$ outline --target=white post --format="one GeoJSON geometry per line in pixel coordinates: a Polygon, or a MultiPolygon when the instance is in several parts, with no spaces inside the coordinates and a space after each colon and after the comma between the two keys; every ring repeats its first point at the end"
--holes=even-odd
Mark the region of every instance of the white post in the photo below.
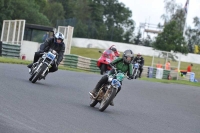
{"type": "Polygon", "coordinates": [[[151,66],[153,67],[154,60],[155,52],[157,50],[154,50],[153,58],[152,61],[152,65],[151,66]]]}
{"type": "Polygon", "coordinates": [[[4,19],[3,24],[1,36],[1,40],[3,43],[3,38],[5,25],[5,21],[4,19]]]}
{"type": "Polygon", "coordinates": [[[12,44],[14,44],[15,39],[15,35],[17,22],[15,20],[14,25],[14,27],[12,40],[12,44]]]}
{"type": "Polygon", "coordinates": [[[21,37],[20,46],[22,43],[24,35],[25,25],[26,20],[21,20],[23,23],[22,33],[21,37]]]}
{"type": "Polygon", "coordinates": [[[18,44],[20,36],[18,35],[20,35],[21,23],[19,20],[18,32],[17,41],[18,44]]]}
{"type": "Polygon", "coordinates": [[[70,34],[70,38],[69,45],[70,43],[69,52],[70,55],[71,48],[71,44],[73,35],[73,31],[74,27],[68,26],[68,30],[69,28],[71,32],[69,32],[70,34]]]}
{"type": "Polygon", "coordinates": [[[65,40],[68,32],[67,31],[67,27],[65,27],[64,30],[64,34],[65,40]]]}
{"type": "Polygon", "coordinates": [[[8,29],[6,41],[8,43],[9,36],[10,30],[10,20],[8,23],[8,29]]]}
{"type": "MultiPolygon", "coordinates": [[[[181,58],[181,53],[179,56],[180,60],[179,58],[178,69],[178,72],[179,70],[180,70],[181,58]]],[[[179,75],[179,71],[178,73],[177,71],[177,81],[178,79],[179,75]]]]}

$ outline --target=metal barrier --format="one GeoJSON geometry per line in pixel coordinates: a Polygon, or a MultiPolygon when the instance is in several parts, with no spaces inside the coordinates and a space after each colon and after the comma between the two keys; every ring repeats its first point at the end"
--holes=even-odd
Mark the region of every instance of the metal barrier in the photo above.
{"type": "MultiPolygon", "coordinates": [[[[76,55],[70,54],[66,55],[64,55],[64,58],[62,62],[62,65],[73,68],[77,68],[83,70],[89,71],[91,72],[95,72],[99,73],[100,71],[96,64],[97,62],[97,60],[84,57],[76,55]]],[[[174,80],[190,80],[190,73],[187,73],[187,74],[183,76],[178,73],[178,71],[171,70],[165,70],[164,68],[163,73],[161,76],[162,79],[169,79],[169,77],[174,80]]],[[[155,78],[156,78],[156,76],[157,68],[152,67],[148,66],[144,66],[143,69],[142,77],[155,78]]]]}
{"type": "Polygon", "coordinates": [[[97,60],[84,57],[76,55],[70,54],[66,55],[64,55],[64,58],[62,62],[62,65],[65,66],[73,68],[76,68],[92,72],[100,72],[99,68],[96,66],[97,60]]]}
{"type": "Polygon", "coordinates": [[[2,50],[1,48],[2,52],[2,54],[1,52],[2,56],[9,57],[20,58],[20,52],[21,48],[20,45],[13,44],[15,45],[10,44],[6,44],[2,43],[2,50]]]}

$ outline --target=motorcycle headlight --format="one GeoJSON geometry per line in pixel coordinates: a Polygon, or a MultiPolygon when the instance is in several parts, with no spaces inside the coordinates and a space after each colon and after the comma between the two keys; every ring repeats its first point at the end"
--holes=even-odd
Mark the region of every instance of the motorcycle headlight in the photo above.
{"type": "Polygon", "coordinates": [[[121,84],[118,80],[114,79],[113,79],[111,83],[111,85],[117,88],[118,88],[122,85],[121,84]]]}

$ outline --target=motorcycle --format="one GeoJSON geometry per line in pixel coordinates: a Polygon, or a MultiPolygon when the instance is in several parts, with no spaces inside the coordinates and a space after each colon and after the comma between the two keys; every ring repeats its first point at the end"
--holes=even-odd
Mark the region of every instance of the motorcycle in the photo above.
{"type": "Polygon", "coordinates": [[[140,70],[139,69],[140,64],[136,62],[136,63],[133,64],[133,78],[136,79],[139,77],[140,70]]]}
{"type": "Polygon", "coordinates": [[[40,80],[44,77],[46,76],[46,75],[49,71],[49,66],[50,68],[52,64],[56,62],[58,54],[55,50],[49,50],[49,52],[40,53],[44,55],[43,56],[39,58],[39,60],[33,64],[30,70],[29,74],[31,75],[29,79],[29,82],[30,80],[33,84],[34,83],[38,80],[40,80]]]}
{"type": "Polygon", "coordinates": [[[115,69],[115,74],[109,76],[108,78],[108,82],[101,87],[98,92],[96,96],[95,97],[89,92],[91,100],[90,105],[92,107],[96,106],[97,103],[100,103],[99,110],[100,111],[102,112],[110,105],[111,101],[115,98],[117,91],[118,93],[118,89],[121,85],[121,81],[122,82],[125,76],[125,74],[121,72],[117,72],[115,68],[114,71],[115,69]]]}
{"type": "Polygon", "coordinates": [[[115,59],[116,59],[115,56],[114,52],[111,50],[106,50],[102,53],[101,51],[98,52],[102,54],[100,58],[98,59],[97,64],[97,68],[98,66],[100,70],[100,74],[102,75],[108,71],[112,69],[111,68],[109,64],[111,62],[115,59]]]}

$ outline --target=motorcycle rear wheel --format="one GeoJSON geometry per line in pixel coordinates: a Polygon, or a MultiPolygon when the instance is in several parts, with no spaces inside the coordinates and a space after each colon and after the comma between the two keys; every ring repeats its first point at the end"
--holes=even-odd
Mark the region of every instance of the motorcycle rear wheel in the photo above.
{"type": "Polygon", "coordinates": [[[99,102],[98,101],[91,98],[90,107],[92,107],[97,106],[95,105],[99,102]]]}

